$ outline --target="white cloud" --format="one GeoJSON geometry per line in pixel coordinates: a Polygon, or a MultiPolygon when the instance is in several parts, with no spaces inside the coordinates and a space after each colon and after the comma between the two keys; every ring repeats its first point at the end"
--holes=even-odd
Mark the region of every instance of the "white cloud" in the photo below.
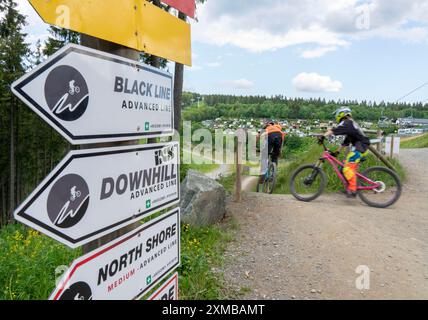
{"type": "Polygon", "coordinates": [[[327,53],[330,52],[335,51],[339,48],[335,46],[330,46],[332,47],[319,47],[314,49],[306,50],[301,53],[301,57],[304,58],[309,59],[321,57],[327,53]]]}
{"type": "Polygon", "coordinates": [[[237,80],[230,80],[224,81],[220,83],[221,86],[236,89],[249,89],[253,88],[255,84],[253,82],[246,79],[239,79],[237,80]]]}
{"type": "Polygon", "coordinates": [[[350,44],[346,41],[341,39],[335,34],[317,26],[314,26],[307,29],[298,29],[290,30],[283,34],[274,34],[258,28],[251,29],[230,31],[229,26],[226,22],[219,21],[206,29],[194,33],[195,41],[206,42],[221,46],[229,44],[258,53],[268,51],[272,51],[291,46],[305,44],[310,44],[314,43],[323,46],[346,46],[350,44]]]}
{"type": "Polygon", "coordinates": [[[259,0],[248,5],[248,0],[215,0],[199,6],[199,22],[193,26],[193,36],[195,41],[221,46],[232,45],[253,52],[260,52],[271,51],[292,46],[310,46],[315,49],[305,51],[300,55],[304,58],[315,58],[350,45],[352,42],[367,38],[392,38],[408,42],[415,42],[428,41],[428,0],[328,0],[259,0]]]}
{"type": "Polygon", "coordinates": [[[291,81],[295,89],[299,91],[316,93],[317,92],[340,92],[343,86],[341,82],[332,80],[330,76],[322,76],[316,73],[300,73],[291,81]]]}
{"type": "Polygon", "coordinates": [[[220,62],[210,62],[205,64],[209,67],[210,67],[214,68],[222,66],[222,63],[220,62]]]}

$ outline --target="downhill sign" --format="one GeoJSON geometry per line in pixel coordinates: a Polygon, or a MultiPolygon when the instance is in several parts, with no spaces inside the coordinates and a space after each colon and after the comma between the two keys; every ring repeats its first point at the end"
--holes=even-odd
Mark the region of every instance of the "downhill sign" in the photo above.
{"type": "Polygon", "coordinates": [[[162,209],[175,205],[179,202],[179,143],[167,143],[125,147],[72,151],[66,157],[15,212],[15,219],[41,232],[70,247],[75,248],[139,220],[162,209]]]}
{"type": "Polygon", "coordinates": [[[149,300],[178,300],[178,273],[175,273],[172,277],[165,281],[166,282],[147,299],[149,300]]]}
{"type": "Polygon", "coordinates": [[[143,138],[166,136],[173,135],[174,124],[173,117],[173,78],[171,74],[143,64],[128,59],[80,46],[70,44],[60,50],[47,61],[17,81],[12,86],[12,91],[34,111],[68,140],[73,144],[83,144],[122,141],[143,138]]]}
{"type": "Polygon", "coordinates": [[[190,25],[147,1],[143,0],[54,0],[28,0],[46,23],[112,42],[186,65],[191,66],[191,30],[190,25]]]}
{"type": "Polygon", "coordinates": [[[158,283],[164,279],[169,273],[180,265],[180,212],[178,208],[174,211],[166,214],[91,252],[73,262],[71,266],[61,280],[58,286],[51,295],[50,299],[55,300],[124,300],[137,299],[142,296],[158,283]]]}

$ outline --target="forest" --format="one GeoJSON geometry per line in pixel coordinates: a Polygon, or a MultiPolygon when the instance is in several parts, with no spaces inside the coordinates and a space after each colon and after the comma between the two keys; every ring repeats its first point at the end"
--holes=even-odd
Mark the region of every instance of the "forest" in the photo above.
{"type": "Polygon", "coordinates": [[[403,118],[412,116],[416,118],[428,118],[428,104],[416,103],[412,104],[404,103],[397,103],[362,101],[361,102],[350,100],[328,101],[324,99],[313,99],[291,98],[281,95],[271,97],[261,96],[242,96],[220,95],[202,95],[195,93],[185,92],[183,96],[184,109],[183,114],[184,119],[190,121],[201,121],[220,117],[233,118],[262,118],[285,119],[300,119],[331,120],[333,112],[339,107],[344,105],[349,106],[353,109],[356,118],[360,120],[376,122],[383,117],[391,119],[403,118]],[[195,101],[201,101],[199,108],[196,107],[195,101]]]}

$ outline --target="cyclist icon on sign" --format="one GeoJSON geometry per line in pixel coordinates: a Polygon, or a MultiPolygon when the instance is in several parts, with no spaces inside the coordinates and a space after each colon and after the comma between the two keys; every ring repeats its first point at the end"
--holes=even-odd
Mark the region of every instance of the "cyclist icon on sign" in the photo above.
{"type": "Polygon", "coordinates": [[[75,80],[73,80],[69,82],[69,94],[73,96],[75,94],[79,94],[80,92],[80,87],[76,85],[75,84],[75,80]]]}
{"type": "Polygon", "coordinates": [[[70,191],[71,195],[70,200],[73,202],[78,198],[81,196],[81,192],[77,190],[76,191],[77,187],[75,185],[70,191]]]}

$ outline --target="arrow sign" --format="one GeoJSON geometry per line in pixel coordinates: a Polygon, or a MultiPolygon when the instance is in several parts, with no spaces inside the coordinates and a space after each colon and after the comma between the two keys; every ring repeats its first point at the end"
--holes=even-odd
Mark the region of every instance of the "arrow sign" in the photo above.
{"type": "Polygon", "coordinates": [[[167,280],[166,280],[165,284],[149,297],[148,300],[178,300],[178,273],[175,273],[172,277],[167,280]]]}
{"type": "Polygon", "coordinates": [[[179,208],[174,211],[166,214],[115,240],[76,260],[63,277],[58,286],[51,295],[50,300],[126,300],[137,299],[142,296],[163,279],[173,270],[180,265],[180,217],[179,208]]]}
{"type": "Polygon", "coordinates": [[[68,140],[73,144],[97,143],[128,140],[149,137],[169,136],[173,134],[173,79],[171,74],[127,59],[76,45],[68,45],[53,56],[46,62],[17,81],[12,86],[12,91],[34,111],[68,140]]]}
{"type": "Polygon", "coordinates": [[[157,56],[191,66],[191,46],[190,25],[165,11],[144,0],[93,0],[89,1],[75,0],[28,0],[46,23],[96,37],[157,56]]]}
{"type": "Polygon", "coordinates": [[[178,170],[179,152],[179,143],[174,143],[73,151],[67,156],[15,212],[15,219],[41,232],[70,247],[75,248],[139,220],[160,210],[178,203],[179,199],[179,174],[178,170]]]}
{"type": "Polygon", "coordinates": [[[188,16],[192,18],[195,18],[195,11],[196,7],[195,0],[163,0],[161,1],[180,11],[188,16]]]}

